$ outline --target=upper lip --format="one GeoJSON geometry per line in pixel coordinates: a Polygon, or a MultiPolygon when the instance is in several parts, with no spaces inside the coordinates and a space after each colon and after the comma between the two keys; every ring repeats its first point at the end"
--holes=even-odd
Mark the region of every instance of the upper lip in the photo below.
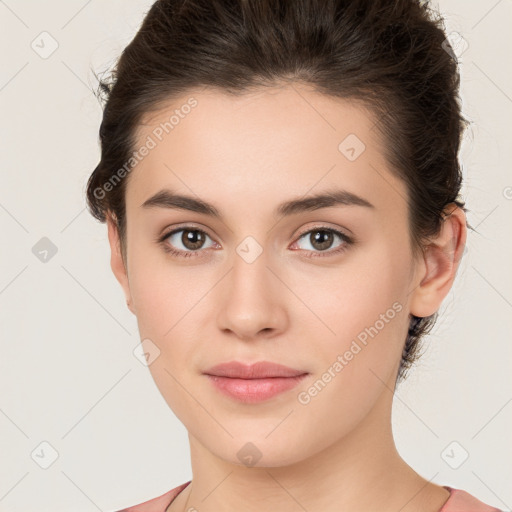
{"type": "Polygon", "coordinates": [[[308,373],[304,371],[291,368],[286,366],[271,362],[263,361],[252,364],[246,364],[236,361],[222,363],[214,366],[203,372],[209,375],[234,378],[251,379],[256,379],[276,377],[294,377],[308,373]]]}

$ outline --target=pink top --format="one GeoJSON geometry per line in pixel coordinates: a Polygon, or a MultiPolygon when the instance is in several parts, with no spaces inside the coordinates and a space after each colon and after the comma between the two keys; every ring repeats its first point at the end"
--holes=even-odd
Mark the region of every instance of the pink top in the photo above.
{"type": "MultiPolygon", "coordinates": [[[[485,504],[467,492],[463,490],[452,488],[448,486],[442,486],[451,493],[448,499],[438,512],[502,512],[501,510],[485,504]]],[[[118,511],[119,512],[165,512],[166,509],[181,491],[192,481],[188,481],[160,496],[137,505],[118,511]]]]}

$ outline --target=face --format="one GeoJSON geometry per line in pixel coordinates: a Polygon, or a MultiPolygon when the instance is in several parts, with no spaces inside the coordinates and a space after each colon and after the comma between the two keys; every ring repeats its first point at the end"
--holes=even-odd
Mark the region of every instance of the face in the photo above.
{"type": "Polygon", "coordinates": [[[405,185],[389,171],[371,113],[353,102],[326,97],[304,87],[295,86],[261,90],[236,98],[215,90],[195,90],[147,116],[139,130],[137,148],[150,148],[129,175],[126,191],[127,225],[127,264],[124,268],[117,246],[117,232],[109,222],[113,269],[124,290],[150,357],[149,369],[165,400],[193,437],[217,457],[240,465],[240,450],[251,442],[263,456],[255,465],[278,466],[302,460],[347,437],[390,401],[411,312],[423,317],[436,311],[451,282],[429,288],[424,285],[428,268],[426,260],[414,260],[410,243],[405,185]],[[306,374],[285,391],[244,400],[221,392],[204,372],[216,364],[233,361],[249,364],[261,361],[276,362],[306,374]],[[212,205],[202,209],[185,200],[147,201],[163,190],[212,205]],[[343,199],[342,203],[305,199],[329,193],[343,199]],[[174,113],[172,129],[161,129],[174,113]]]}

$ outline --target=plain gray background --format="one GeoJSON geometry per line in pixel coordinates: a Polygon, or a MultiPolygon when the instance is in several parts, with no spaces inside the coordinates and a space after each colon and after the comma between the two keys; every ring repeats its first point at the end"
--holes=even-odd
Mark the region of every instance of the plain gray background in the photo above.
{"type": "MultiPolygon", "coordinates": [[[[92,71],[101,72],[109,68],[135,34],[152,0],[57,0],[45,1],[0,0],[2,60],[0,72],[1,150],[0,224],[2,236],[0,259],[0,512],[112,511],[156,497],[191,478],[187,433],[160,395],[147,368],[132,354],[139,342],[135,317],[127,309],[122,291],[112,273],[106,227],[93,219],[85,209],[85,182],[99,160],[98,132],[102,109],[91,91],[97,86],[92,71]]],[[[468,221],[479,233],[468,232],[467,249],[453,289],[443,304],[438,325],[424,343],[425,355],[407,381],[399,387],[395,399],[393,423],[397,446],[404,459],[426,479],[469,491],[483,501],[507,511],[512,508],[512,346],[510,333],[512,329],[512,196],[511,151],[512,83],[509,62],[512,10],[511,0],[441,0],[438,5],[446,19],[447,33],[458,32],[469,45],[459,57],[464,115],[472,122],[460,151],[466,180],[463,191],[469,210],[468,221]]]]}

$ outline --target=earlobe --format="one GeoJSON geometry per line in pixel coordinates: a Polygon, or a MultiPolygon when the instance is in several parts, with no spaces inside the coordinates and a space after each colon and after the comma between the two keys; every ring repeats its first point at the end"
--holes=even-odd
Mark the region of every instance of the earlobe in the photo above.
{"type": "Polygon", "coordinates": [[[420,317],[429,316],[437,312],[452,286],[462,257],[467,235],[466,218],[464,211],[456,205],[452,204],[445,209],[446,213],[439,234],[431,240],[429,245],[425,249],[418,283],[412,293],[411,306],[411,314],[420,317]]]}
{"type": "Polygon", "coordinates": [[[110,262],[113,273],[123,289],[126,299],[127,305],[131,312],[135,314],[135,311],[132,304],[132,300],[127,272],[122,256],[120,238],[116,221],[110,214],[107,217],[108,237],[111,250],[111,258],[110,262]]]}

